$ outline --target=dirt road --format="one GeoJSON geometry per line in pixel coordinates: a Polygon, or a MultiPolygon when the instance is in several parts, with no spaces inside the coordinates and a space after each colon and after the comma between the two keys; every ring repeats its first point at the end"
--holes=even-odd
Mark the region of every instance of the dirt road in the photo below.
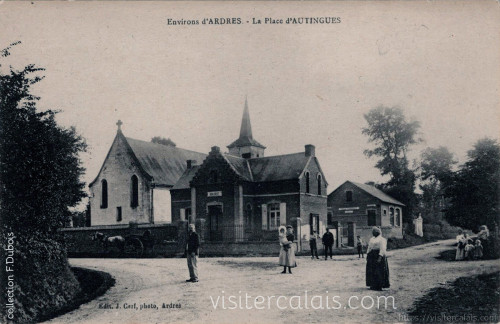
{"type": "Polygon", "coordinates": [[[298,267],[293,270],[293,275],[280,274],[281,268],[277,266],[277,258],[205,258],[199,260],[200,283],[185,283],[188,273],[185,259],[70,259],[72,265],[105,271],[113,275],[117,284],[104,295],[74,311],[54,319],[47,323],[171,323],[180,322],[249,323],[358,322],[404,322],[406,313],[414,301],[432,287],[443,285],[459,277],[492,272],[500,270],[498,260],[470,262],[448,262],[435,259],[439,252],[451,248],[452,241],[441,241],[420,246],[389,252],[389,260],[391,287],[389,291],[377,292],[369,290],[364,285],[365,259],[360,259],[356,256],[338,256],[331,260],[312,260],[308,257],[297,257],[298,267]]]}

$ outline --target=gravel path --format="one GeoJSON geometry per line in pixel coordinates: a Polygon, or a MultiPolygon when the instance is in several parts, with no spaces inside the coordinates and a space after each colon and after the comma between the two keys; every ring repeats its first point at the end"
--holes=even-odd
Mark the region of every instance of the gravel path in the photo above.
{"type": "Polygon", "coordinates": [[[277,265],[277,258],[199,258],[200,283],[185,283],[188,275],[186,259],[70,259],[71,265],[109,272],[116,278],[116,285],[103,296],[84,305],[78,309],[54,319],[46,323],[162,323],[183,322],[238,323],[253,323],[356,322],[405,322],[407,310],[411,307],[415,299],[425,294],[430,288],[448,283],[459,277],[500,271],[498,260],[470,262],[449,262],[435,259],[439,252],[451,248],[453,239],[389,252],[389,262],[391,281],[391,289],[381,292],[370,291],[364,286],[365,260],[353,256],[338,256],[331,260],[312,260],[308,257],[297,257],[298,267],[293,269],[294,275],[280,274],[281,269],[277,265]],[[389,297],[386,310],[384,300],[380,296],[389,297]],[[158,307],[140,309],[144,304],[158,307]],[[171,304],[176,305],[181,308],[170,308],[171,304]],[[124,308],[135,304],[137,308],[124,308]],[[394,308],[389,295],[394,298],[394,308]],[[221,302],[224,296],[224,308],[221,302]],[[377,299],[381,304],[377,308],[377,299]],[[113,308],[105,308],[107,304],[113,308]]]}

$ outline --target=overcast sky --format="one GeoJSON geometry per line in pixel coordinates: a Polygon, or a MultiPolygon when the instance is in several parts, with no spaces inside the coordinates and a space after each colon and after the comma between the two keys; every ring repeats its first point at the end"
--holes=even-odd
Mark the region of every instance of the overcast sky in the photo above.
{"type": "Polygon", "coordinates": [[[224,148],[238,137],[245,97],[248,96],[254,138],[267,147],[266,156],[304,151],[304,144],[313,144],[329,185],[329,192],[345,181],[385,181],[374,167],[376,161],[363,156],[363,149],[370,147],[360,129],[365,125],[363,114],[379,105],[402,107],[407,117],[421,121],[421,135],[426,142],[411,151],[414,158],[426,147],[447,146],[463,164],[466,152],[475,141],[486,136],[496,138],[500,136],[500,10],[497,2],[369,2],[287,2],[210,3],[154,2],[120,3],[42,2],[0,3],[0,48],[18,40],[22,41],[2,63],[21,68],[30,62],[46,68],[44,80],[32,90],[41,97],[40,108],[63,109],[57,119],[65,126],[74,125],[89,145],[89,152],[81,157],[87,172],[85,179],[88,183],[96,176],[116,133],[116,120],[121,119],[125,136],[149,141],[153,136],[170,137],[180,147],[207,153],[214,144],[224,148]],[[305,25],[260,25],[246,24],[253,18],[340,17],[342,23],[305,25]],[[201,19],[210,17],[241,17],[242,25],[225,25],[169,26],[166,19],[201,19]]]}

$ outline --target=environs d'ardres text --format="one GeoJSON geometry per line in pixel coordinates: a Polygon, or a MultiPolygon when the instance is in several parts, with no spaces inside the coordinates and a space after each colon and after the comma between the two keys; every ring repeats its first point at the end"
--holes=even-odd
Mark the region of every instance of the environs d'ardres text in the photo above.
{"type": "Polygon", "coordinates": [[[341,17],[333,16],[323,16],[321,17],[286,17],[282,18],[268,17],[253,17],[248,19],[244,19],[240,17],[212,17],[197,19],[188,19],[166,18],[166,22],[168,26],[185,26],[208,25],[240,25],[244,24],[259,25],[302,25],[325,24],[337,24],[342,22],[341,17]]]}

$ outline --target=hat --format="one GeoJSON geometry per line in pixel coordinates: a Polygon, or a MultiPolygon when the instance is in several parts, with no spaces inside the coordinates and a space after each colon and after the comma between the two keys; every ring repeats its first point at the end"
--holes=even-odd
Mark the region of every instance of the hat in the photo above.
{"type": "Polygon", "coordinates": [[[287,230],[288,228],[292,229],[294,228],[290,225],[288,225],[286,226],[287,230]]]}
{"type": "Polygon", "coordinates": [[[286,230],[285,226],[279,226],[278,232],[281,233],[282,229],[284,231],[286,231],[286,230]]]}

